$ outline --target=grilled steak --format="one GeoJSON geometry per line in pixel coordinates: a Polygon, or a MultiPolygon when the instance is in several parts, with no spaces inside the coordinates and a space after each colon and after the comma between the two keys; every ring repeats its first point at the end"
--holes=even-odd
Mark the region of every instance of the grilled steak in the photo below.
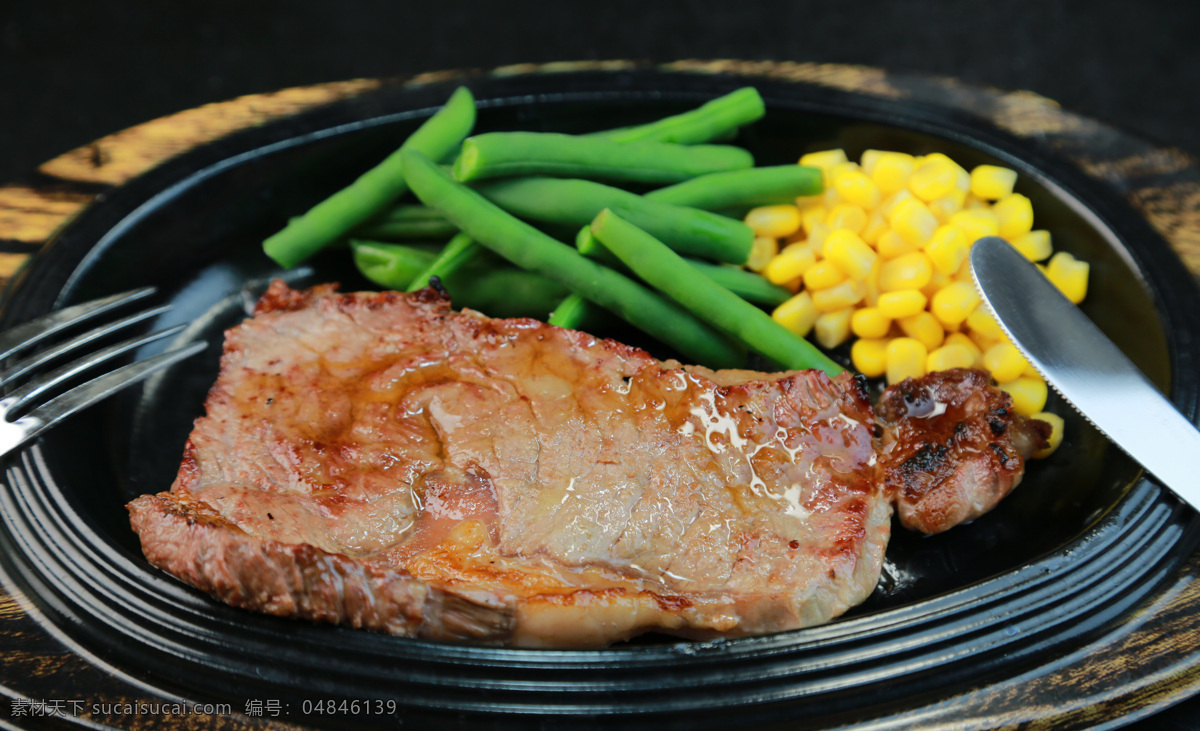
{"type": "Polygon", "coordinates": [[[879,575],[895,501],[905,522],[932,533],[986,510],[1019,480],[1025,455],[1044,442],[1043,424],[1018,419],[978,373],[963,371],[902,384],[885,395],[878,427],[862,379],[806,371],[777,374],[702,369],[656,360],[639,349],[528,319],[499,320],[454,310],[438,292],[336,294],[331,286],[296,292],[277,281],[259,303],[255,316],[228,332],[219,377],[190,438],[172,490],[130,502],[131,522],[151,563],[234,606],[415,636],[529,646],[597,646],[654,630],[695,638],[765,633],[824,622],[869,596],[879,575]]]}

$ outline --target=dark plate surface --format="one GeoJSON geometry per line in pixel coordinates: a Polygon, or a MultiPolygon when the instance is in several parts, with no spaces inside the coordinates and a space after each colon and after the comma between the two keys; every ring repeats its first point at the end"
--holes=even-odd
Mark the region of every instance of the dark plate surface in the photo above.
{"type": "MultiPolygon", "coordinates": [[[[258,247],[265,235],[390,152],[448,95],[454,83],[391,87],[225,137],[135,179],[86,210],[38,256],[16,285],[2,322],[8,325],[59,306],[150,283],[174,309],[154,325],[189,323],[181,338],[208,340],[206,354],[77,417],[10,461],[9,487],[0,498],[6,568],[44,613],[74,640],[117,667],[134,668],[152,684],[198,700],[278,698],[315,723],[330,722],[303,705],[315,698],[385,699],[399,703],[406,719],[435,718],[464,725],[517,723],[534,717],[716,727],[801,721],[830,725],[923,706],[955,692],[1034,670],[1119,624],[1192,551],[1200,523],[1060,401],[1050,407],[1067,417],[1067,440],[1054,458],[1032,464],[1023,485],[995,511],[970,525],[930,538],[895,531],[880,585],[867,603],[825,627],[732,641],[694,643],[654,637],[595,651],[526,651],[438,644],[263,617],[223,606],[155,571],[142,558],[122,505],[137,494],[166,490],[175,475],[183,442],[216,374],[222,331],[244,316],[246,304],[278,272],[258,247]]],[[[739,138],[761,164],[794,162],[803,152],[841,145],[854,159],[865,148],[945,152],[966,166],[992,161],[1021,171],[1018,190],[1032,198],[1038,227],[1052,230],[1056,246],[1092,263],[1092,279],[1084,310],[1194,421],[1200,409],[1200,293],[1167,244],[1123,201],[1054,155],[967,114],[800,83],[640,71],[474,77],[467,81],[480,101],[479,128],[585,131],[634,123],[682,110],[750,82],[760,88],[769,114],[739,138]]],[[[351,269],[348,256],[335,251],[292,275],[294,283],[341,281],[344,289],[371,288],[351,269]]]]}

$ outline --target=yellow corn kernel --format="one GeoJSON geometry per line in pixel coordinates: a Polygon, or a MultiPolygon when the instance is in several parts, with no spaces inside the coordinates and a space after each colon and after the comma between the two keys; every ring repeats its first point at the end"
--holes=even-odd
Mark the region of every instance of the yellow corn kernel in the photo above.
{"type": "Polygon", "coordinates": [[[916,199],[906,188],[882,199],[878,208],[886,216],[890,218],[893,209],[902,202],[906,200],[916,199]]]}
{"type": "Polygon", "coordinates": [[[948,162],[948,158],[927,156],[922,162],[916,166],[908,182],[908,188],[915,196],[923,201],[928,202],[947,195],[956,188],[957,175],[953,164],[948,162]]]}
{"type": "Polygon", "coordinates": [[[886,261],[882,264],[879,276],[879,287],[881,291],[893,291],[905,289],[912,289],[919,290],[929,283],[933,273],[933,265],[928,255],[920,251],[914,251],[896,257],[886,261]]]}
{"type": "Polygon", "coordinates": [[[833,185],[843,199],[867,209],[872,209],[879,205],[882,195],[880,188],[874,181],[859,169],[839,169],[833,175],[833,185]]]}
{"type": "Polygon", "coordinates": [[[844,229],[849,230],[856,234],[860,234],[867,225],[868,217],[866,210],[861,206],[851,203],[841,203],[829,211],[826,221],[831,230],[844,229]]]}
{"type": "Polygon", "coordinates": [[[753,241],[751,252],[746,264],[746,268],[760,273],[779,252],[778,240],[768,237],[756,237],[753,241]]]}
{"type": "Polygon", "coordinates": [[[853,313],[851,319],[851,330],[854,335],[860,338],[882,338],[886,336],[891,326],[891,320],[876,307],[868,306],[856,309],[853,313]]]}
{"type": "MultiPolygon", "coordinates": [[[[985,335],[973,330],[967,330],[966,333],[971,340],[976,343],[984,354],[1001,340],[990,338],[985,335]]],[[[987,368],[983,363],[981,354],[978,367],[987,368]]]]}
{"type": "Polygon", "coordinates": [[[907,242],[918,245],[924,245],[932,237],[938,226],[938,220],[920,200],[914,198],[902,200],[892,208],[889,218],[892,228],[897,231],[907,242]]]}
{"type": "Polygon", "coordinates": [[[1003,331],[986,306],[978,306],[969,313],[966,319],[966,324],[970,331],[977,333],[991,342],[1005,338],[1003,331]]]}
{"type": "Polygon", "coordinates": [[[925,369],[928,356],[928,348],[918,340],[908,337],[893,338],[888,344],[885,353],[885,364],[887,381],[889,385],[897,383],[907,378],[919,378],[925,375],[925,369]]]}
{"type": "Polygon", "coordinates": [[[1019,377],[1015,380],[1005,383],[1001,383],[1000,388],[1011,395],[1013,402],[1013,408],[1017,413],[1027,417],[1042,411],[1045,407],[1048,395],[1048,389],[1045,382],[1025,377],[1019,377]]]}
{"type": "Polygon", "coordinates": [[[971,363],[968,367],[974,368],[979,366],[982,358],[982,351],[979,347],[972,339],[962,332],[948,333],[943,343],[943,347],[952,346],[958,346],[966,348],[971,354],[971,363]]]}
{"type": "Polygon", "coordinates": [[[865,278],[878,258],[878,254],[856,234],[848,230],[839,229],[831,232],[826,240],[824,249],[825,257],[848,276],[857,279],[865,278]]]}
{"type": "Polygon", "coordinates": [[[992,210],[980,208],[981,209],[966,209],[959,212],[950,217],[949,224],[961,230],[969,246],[982,237],[999,235],[998,217],[992,210]]]}
{"type": "Polygon", "coordinates": [[[946,165],[954,172],[955,178],[955,187],[965,193],[969,192],[970,188],[970,174],[953,159],[942,153],[934,152],[925,156],[924,160],[928,162],[935,162],[946,165]]]}
{"type": "Polygon", "coordinates": [[[939,271],[935,268],[929,283],[919,290],[925,295],[927,299],[931,299],[936,293],[955,280],[950,276],[939,271]]]}
{"type": "Polygon", "coordinates": [[[909,243],[895,231],[889,228],[881,234],[876,242],[876,248],[881,257],[885,259],[891,259],[919,249],[919,245],[909,243]]]}
{"type": "Polygon", "coordinates": [[[1090,267],[1088,263],[1076,259],[1069,253],[1061,251],[1052,256],[1047,264],[1046,275],[1050,280],[1072,303],[1079,304],[1086,297],[1090,267]]]}
{"type": "Polygon", "coordinates": [[[973,286],[975,285],[975,280],[973,272],[969,265],[960,266],[959,270],[951,276],[951,280],[958,282],[964,282],[973,286]]]}
{"type": "Polygon", "coordinates": [[[789,330],[805,338],[813,328],[819,314],[813,302],[811,294],[806,291],[792,297],[777,307],[772,313],[772,318],[789,330]]]}
{"type": "Polygon", "coordinates": [[[1052,251],[1051,234],[1045,230],[1033,230],[1009,240],[1011,244],[1027,259],[1034,262],[1043,261],[1051,255],[1052,251]]]}
{"type": "Polygon", "coordinates": [[[983,356],[983,364],[997,382],[1002,384],[1014,381],[1024,373],[1026,366],[1026,360],[1015,347],[1009,341],[1000,341],[985,350],[983,356]]]}
{"type": "Polygon", "coordinates": [[[805,287],[810,290],[826,289],[840,283],[846,279],[845,275],[836,265],[828,261],[818,261],[804,272],[803,279],[805,287]]]}
{"type": "Polygon", "coordinates": [[[886,232],[890,230],[890,225],[887,219],[879,209],[876,209],[868,214],[867,222],[860,233],[861,238],[870,245],[877,246],[880,237],[886,232]]]}
{"type": "Polygon", "coordinates": [[[829,169],[830,179],[830,185],[841,174],[854,171],[861,172],[861,166],[855,161],[848,160],[834,165],[829,169]]]}
{"type": "Polygon", "coordinates": [[[897,323],[904,334],[910,338],[916,339],[924,345],[927,351],[932,350],[942,346],[946,334],[944,328],[931,313],[923,311],[908,317],[898,318],[897,323]]]}
{"type": "Polygon", "coordinates": [[[757,207],[749,211],[743,220],[754,232],[755,236],[762,237],[782,238],[790,235],[799,230],[801,222],[800,212],[796,206],[791,204],[779,204],[757,207]]]}
{"type": "Polygon", "coordinates": [[[821,313],[816,319],[813,330],[815,338],[820,345],[827,349],[832,349],[837,347],[848,340],[850,336],[850,321],[853,309],[848,307],[838,310],[821,313]]]}
{"type": "Polygon", "coordinates": [[[1016,171],[1003,167],[991,165],[979,165],[970,172],[970,191],[972,195],[984,200],[997,200],[1012,194],[1017,177],[1016,171]]]}
{"type": "Polygon", "coordinates": [[[975,362],[974,352],[969,348],[960,344],[944,344],[940,347],[928,353],[926,367],[926,371],[931,372],[961,368],[972,368],[975,362]]]}
{"type": "Polygon", "coordinates": [[[784,284],[798,277],[804,276],[809,269],[817,263],[816,255],[807,244],[790,244],[770,260],[761,271],[764,277],[774,284],[784,284]]]}
{"type": "Polygon", "coordinates": [[[878,303],[878,299],[880,292],[878,283],[881,266],[881,260],[877,259],[869,274],[862,281],[864,288],[864,295],[863,306],[876,307],[878,303]]]}
{"type": "Polygon", "coordinates": [[[956,326],[964,322],[972,311],[980,304],[981,298],[976,289],[972,284],[965,282],[954,282],[943,288],[930,299],[930,310],[937,319],[945,326],[956,326]]]}
{"type": "Polygon", "coordinates": [[[812,231],[810,232],[806,242],[812,249],[819,259],[824,257],[824,249],[827,237],[831,231],[827,224],[822,222],[814,225],[812,231]]]}
{"type": "Polygon", "coordinates": [[[964,168],[956,165],[956,189],[964,194],[970,193],[970,175],[964,168]]]}
{"type": "Polygon", "coordinates": [[[846,173],[861,172],[860,166],[855,162],[851,161],[848,161],[834,165],[829,171],[826,178],[826,189],[824,193],[824,203],[829,210],[837,205],[847,202],[842,196],[837,186],[836,182],[840,176],[846,173]]]}
{"type": "Polygon", "coordinates": [[[804,232],[811,235],[814,225],[823,224],[828,217],[829,210],[823,205],[819,203],[815,204],[810,204],[800,209],[801,221],[801,227],[804,232]]]}
{"type": "Polygon", "coordinates": [[[914,158],[908,154],[896,152],[869,151],[863,154],[864,172],[872,178],[884,195],[890,195],[906,188],[916,166],[914,158]],[[876,157],[870,160],[872,164],[868,166],[868,153],[879,153],[876,157]]]}
{"type": "Polygon", "coordinates": [[[929,209],[941,223],[947,223],[952,216],[962,210],[966,194],[956,189],[948,194],[932,201],[928,205],[929,209]]]}
{"type": "Polygon", "coordinates": [[[1026,196],[1019,194],[1011,194],[993,203],[992,210],[997,217],[998,229],[998,235],[1010,241],[1031,231],[1033,222],[1033,211],[1031,202],[1026,196]]]}
{"type": "Polygon", "coordinates": [[[877,308],[887,317],[894,320],[905,317],[909,317],[923,311],[927,303],[927,297],[921,292],[915,289],[881,292],[878,298],[877,308]]]}
{"type": "Polygon", "coordinates": [[[866,377],[873,378],[883,375],[886,371],[886,355],[889,341],[885,339],[861,337],[853,343],[851,350],[851,359],[855,368],[866,377]]]}
{"type": "Polygon", "coordinates": [[[970,242],[960,228],[950,225],[943,225],[937,229],[924,248],[936,271],[946,275],[951,275],[957,272],[967,258],[969,252],[970,242]]]}
{"type": "Polygon", "coordinates": [[[816,167],[823,171],[826,187],[829,188],[830,172],[836,165],[846,162],[848,159],[843,149],[832,149],[804,154],[799,160],[800,165],[816,167]]]}
{"type": "Polygon", "coordinates": [[[885,150],[867,149],[862,154],[859,161],[861,168],[866,175],[872,176],[875,168],[881,156],[888,154],[885,150]]]}
{"type": "Polygon", "coordinates": [[[1047,440],[1049,446],[1033,453],[1032,458],[1041,459],[1049,456],[1055,452],[1062,442],[1065,429],[1064,421],[1062,417],[1050,412],[1042,411],[1032,415],[1030,418],[1042,421],[1050,425],[1051,431],[1047,440]]]}
{"type": "Polygon", "coordinates": [[[980,199],[972,195],[968,194],[964,200],[963,209],[966,210],[990,209],[990,203],[980,199]]]}
{"type": "Polygon", "coordinates": [[[847,280],[832,287],[811,292],[814,304],[820,312],[829,312],[846,308],[851,308],[862,300],[865,293],[863,285],[857,280],[847,280]]]}

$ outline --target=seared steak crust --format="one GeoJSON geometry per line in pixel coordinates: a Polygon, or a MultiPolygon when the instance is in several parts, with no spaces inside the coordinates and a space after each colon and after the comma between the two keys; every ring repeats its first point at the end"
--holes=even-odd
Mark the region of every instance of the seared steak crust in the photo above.
{"type": "Polygon", "coordinates": [[[279,616],[297,616],[355,627],[443,640],[504,639],[512,634],[513,614],[506,606],[493,606],[477,598],[468,599],[416,581],[405,572],[356,561],[343,555],[324,552],[309,545],[250,539],[243,530],[185,492],[141,496],[131,503],[132,526],[141,538],[148,561],[233,606],[279,616]]]}
{"type": "MultiPolygon", "coordinates": [[[[408,635],[532,646],[604,645],[651,629],[691,637],[764,633],[824,622],[866,598],[876,584],[889,532],[893,499],[918,506],[946,487],[923,489],[917,463],[941,464],[940,415],[909,429],[913,414],[891,405],[882,447],[862,380],[812,371],[777,374],[702,369],[657,361],[639,349],[531,320],[494,320],[469,311],[456,313],[438,292],[336,294],[330,286],[295,292],[277,281],[260,302],[254,317],[228,332],[219,377],[190,438],[172,491],[130,502],[131,521],[150,562],[231,605],[408,635]]],[[[1003,474],[1021,473],[1011,429],[992,441],[1013,454],[1003,474]]],[[[960,401],[976,413],[969,383],[945,411],[958,419],[960,401]]],[[[918,508],[945,524],[973,511],[918,508]]]]}
{"type": "Polygon", "coordinates": [[[1050,426],[1044,422],[1022,418],[1013,411],[1010,395],[988,386],[988,375],[976,370],[956,369],[932,374],[921,379],[907,379],[886,390],[877,407],[877,418],[885,430],[880,462],[885,489],[894,495],[899,517],[905,528],[935,534],[988,512],[1020,482],[1026,458],[1046,445],[1050,426]]]}

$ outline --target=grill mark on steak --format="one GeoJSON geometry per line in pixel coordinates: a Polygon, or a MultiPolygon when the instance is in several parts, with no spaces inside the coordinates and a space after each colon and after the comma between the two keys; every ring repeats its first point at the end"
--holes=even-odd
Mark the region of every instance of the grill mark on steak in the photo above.
{"type": "Polygon", "coordinates": [[[247,321],[228,332],[219,377],[191,436],[172,491],[130,502],[132,524],[151,563],[234,606],[409,635],[531,646],[602,645],[652,629],[697,638],[777,631],[826,621],[869,596],[878,578],[895,502],[906,525],[935,532],[975,514],[979,492],[992,499],[997,481],[1011,489],[1023,466],[1021,445],[1004,462],[978,440],[1037,446],[1038,432],[1008,413],[1003,440],[987,424],[1004,400],[972,371],[909,382],[885,392],[877,421],[862,377],[807,371],[774,374],[713,370],[657,361],[637,348],[528,320],[493,320],[471,312],[455,313],[438,292],[336,294],[329,285],[299,292],[275,282],[247,321]],[[944,415],[917,414],[926,395],[945,405],[944,415]]]}

